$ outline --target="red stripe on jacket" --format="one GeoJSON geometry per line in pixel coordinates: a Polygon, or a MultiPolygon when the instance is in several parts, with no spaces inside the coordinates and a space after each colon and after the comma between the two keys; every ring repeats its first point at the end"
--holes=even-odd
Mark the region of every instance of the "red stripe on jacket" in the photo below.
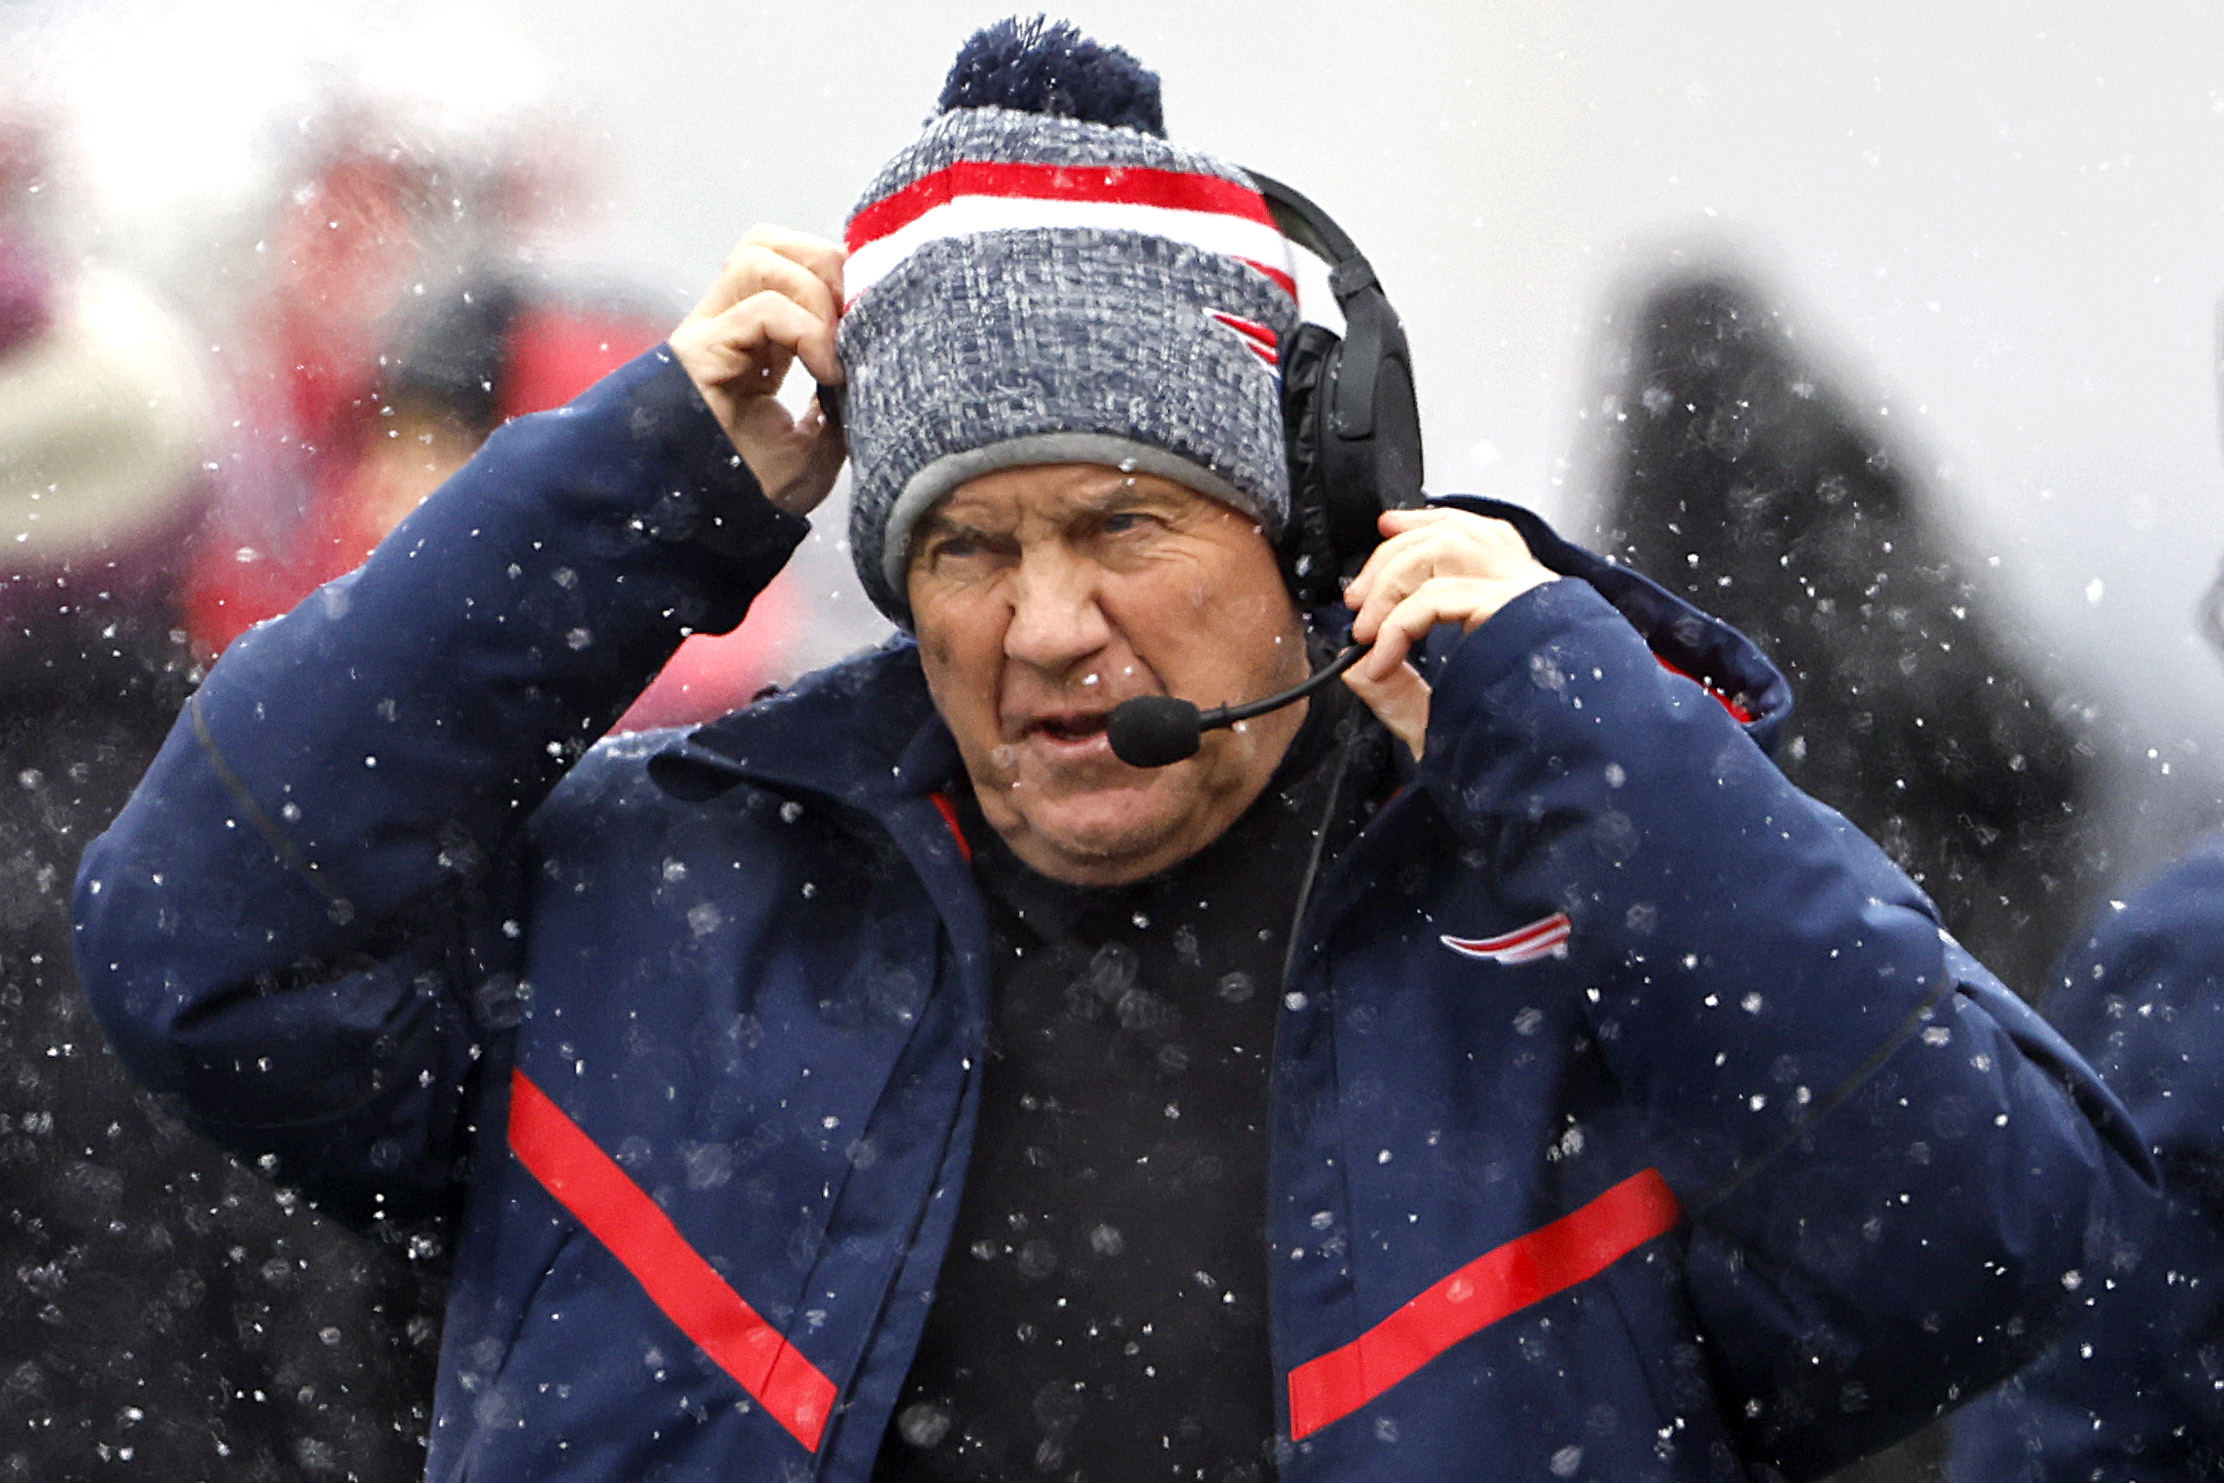
{"type": "Polygon", "coordinates": [[[1677,1200],[1656,1168],[1626,1179],[1568,1215],[1489,1252],[1443,1278],[1355,1340],[1291,1370],[1288,1380],[1292,1440],[1300,1439],[1363,1407],[1464,1339],[1526,1307],[1593,1277],[1633,1249],[1673,1229],[1682,1218],[1677,1200]]]}
{"type": "Polygon", "coordinates": [[[658,1307],[807,1449],[816,1452],[837,1394],[835,1384],[799,1353],[720,1277],[644,1190],[520,1070],[513,1071],[508,1143],[521,1162],[639,1282],[658,1307]]]}

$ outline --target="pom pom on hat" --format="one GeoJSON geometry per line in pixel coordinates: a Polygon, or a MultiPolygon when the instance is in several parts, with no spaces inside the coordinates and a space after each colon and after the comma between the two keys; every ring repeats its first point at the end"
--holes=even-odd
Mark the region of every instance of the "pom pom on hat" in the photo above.
{"type": "Polygon", "coordinates": [[[951,68],[937,104],[937,112],[992,107],[1133,129],[1162,138],[1165,134],[1158,76],[1126,51],[1094,41],[1065,21],[1052,21],[1039,14],[1030,18],[1012,17],[984,27],[965,42],[951,68]]]}

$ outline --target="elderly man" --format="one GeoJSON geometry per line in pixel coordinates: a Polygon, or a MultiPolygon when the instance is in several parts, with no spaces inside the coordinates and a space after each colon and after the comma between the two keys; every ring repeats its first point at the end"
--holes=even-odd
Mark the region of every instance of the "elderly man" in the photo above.
{"type": "Polygon", "coordinates": [[[455,1276],[430,1462],[437,1479],[1728,1478],[1817,1474],[1901,1434],[2030,1354],[2088,1258],[2145,1207],[2141,1156],[2083,1065],[1940,932],[1927,901],[1872,845],[1785,783],[1756,745],[1783,720],[1784,684],[1736,635],[1503,506],[1391,512],[1339,615],[1298,606],[1271,538],[1292,520],[1277,360],[1298,326],[1284,248],[1247,176],[1162,138],[1153,78],[1062,28],[1019,23],[975,39],[927,129],[868,189],[841,250],[779,229],[752,232],[672,340],[561,412],[514,423],[351,575],[226,654],[80,880],[81,961],[122,1053],[213,1133],[362,1222],[452,1231],[455,1276]],[[687,630],[729,629],[799,540],[846,446],[818,410],[793,418],[770,395],[793,359],[846,392],[854,555],[867,592],[907,635],[690,735],[594,744],[687,630]],[[1107,714],[1133,696],[1247,702],[1298,680],[1347,625],[1368,657],[1316,698],[1207,735],[1194,758],[1146,771],[1112,755],[1107,714]]]}

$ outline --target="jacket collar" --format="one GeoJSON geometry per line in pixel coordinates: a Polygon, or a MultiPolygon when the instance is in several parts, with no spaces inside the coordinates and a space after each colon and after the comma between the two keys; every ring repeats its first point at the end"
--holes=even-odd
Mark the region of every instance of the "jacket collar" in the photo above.
{"type": "Polygon", "coordinates": [[[667,791],[686,799],[708,799],[747,779],[783,790],[816,792],[876,814],[932,792],[956,776],[961,765],[954,740],[934,710],[912,638],[897,634],[875,649],[803,677],[795,686],[681,735],[648,762],[652,778],[667,791]]]}

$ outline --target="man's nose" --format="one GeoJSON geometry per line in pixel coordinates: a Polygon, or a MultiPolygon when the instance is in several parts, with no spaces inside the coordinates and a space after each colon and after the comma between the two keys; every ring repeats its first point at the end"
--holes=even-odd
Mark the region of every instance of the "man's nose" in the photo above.
{"type": "Polygon", "coordinates": [[[1054,676],[1103,649],[1109,637],[1109,625],[1101,606],[1097,572],[1091,563],[1066,553],[1029,553],[1020,563],[1012,591],[1013,612],[1004,638],[1007,657],[1054,676]]]}

